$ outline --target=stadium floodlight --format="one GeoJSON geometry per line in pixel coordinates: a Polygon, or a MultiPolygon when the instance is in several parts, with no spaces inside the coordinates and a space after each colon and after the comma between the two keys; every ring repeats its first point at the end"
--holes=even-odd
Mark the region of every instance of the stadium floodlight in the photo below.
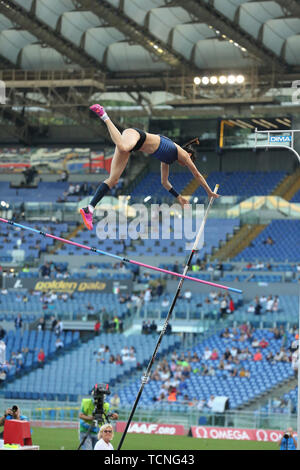
{"type": "Polygon", "coordinates": [[[245,78],[244,75],[238,75],[236,78],[236,82],[239,84],[243,84],[245,82],[245,78]]]}
{"type": "Polygon", "coordinates": [[[233,75],[229,75],[228,78],[228,83],[231,84],[235,84],[236,82],[236,77],[233,75]]]}
{"type": "Polygon", "coordinates": [[[218,81],[218,78],[216,76],[212,76],[211,78],[210,76],[210,83],[214,85],[216,85],[218,81]]]}
{"type": "Polygon", "coordinates": [[[226,84],[228,79],[227,78],[227,77],[223,75],[219,77],[219,80],[220,84],[224,85],[225,84],[226,84]]]}
{"type": "Polygon", "coordinates": [[[201,83],[201,78],[199,77],[194,77],[194,84],[196,85],[200,85],[201,83]]]}
{"type": "Polygon", "coordinates": [[[208,85],[210,80],[209,79],[209,78],[205,76],[205,77],[202,78],[202,84],[204,85],[208,85]]]}

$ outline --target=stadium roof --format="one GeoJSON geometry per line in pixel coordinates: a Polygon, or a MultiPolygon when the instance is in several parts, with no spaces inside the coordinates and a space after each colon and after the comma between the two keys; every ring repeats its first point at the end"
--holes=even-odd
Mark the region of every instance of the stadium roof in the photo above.
{"type": "Polygon", "coordinates": [[[103,71],[132,73],[150,71],[160,72],[176,68],[197,71],[235,68],[247,69],[255,59],[261,66],[270,64],[283,69],[292,66],[300,66],[300,5],[295,1],[282,0],[272,1],[217,0],[211,1],[195,0],[15,0],[1,0],[0,5],[0,53],[14,65],[26,69],[44,70],[68,68],[71,64],[78,67],[96,65],[103,71]],[[81,60],[70,54],[67,46],[81,52],[81,60]],[[59,44],[65,42],[65,51],[59,44]]]}
{"type": "Polygon", "coordinates": [[[0,0],[0,72],[0,79],[4,80],[8,89],[26,89],[30,86],[41,92],[43,87],[56,87],[55,100],[63,103],[65,96],[51,77],[54,72],[64,73],[66,81],[64,86],[81,92],[81,103],[93,96],[138,104],[153,106],[160,104],[181,105],[188,99],[188,105],[195,97],[194,77],[215,76],[234,74],[244,75],[245,81],[230,91],[222,86],[209,84],[196,90],[198,103],[212,99],[213,106],[219,100],[241,100],[250,103],[254,98],[259,100],[272,90],[290,87],[300,69],[300,6],[297,0],[256,1],[236,0],[0,0]],[[21,74],[22,70],[32,72],[31,79],[21,74]],[[83,73],[77,81],[68,83],[79,72],[83,73]],[[41,83],[41,70],[44,78],[41,83]]]}

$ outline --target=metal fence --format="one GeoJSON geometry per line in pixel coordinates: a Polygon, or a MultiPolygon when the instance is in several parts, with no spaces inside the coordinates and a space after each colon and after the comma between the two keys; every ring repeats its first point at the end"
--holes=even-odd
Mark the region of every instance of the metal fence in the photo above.
{"type": "MultiPolygon", "coordinates": [[[[297,429],[297,418],[296,414],[288,413],[262,413],[259,411],[246,412],[236,411],[226,411],[223,413],[202,412],[193,407],[183,412],[176,411],[175,409],[166,410],[162,410],[160,406],[154,404],[149,407],[138,407],[135,413],[133,421],[138,422],[174,424],[179,424],[184,425],[186,429],[196,425],[214,426],[230,428],[265,429],[283,430],[289,427],[297,429]]],[[[30,421],[40,422],[47,421],[72,423],[75,425],[79,420],[78,416],[80,409],[80,403],[64,402],[30,401],[10,400],[0,398],[0,408],[2,412],[13,405],[19,406],[22,414],[28,417],[30,421]]],[[[118,409],[120,421],[127,421],[132,407],[128,406],[118,409]]]]}

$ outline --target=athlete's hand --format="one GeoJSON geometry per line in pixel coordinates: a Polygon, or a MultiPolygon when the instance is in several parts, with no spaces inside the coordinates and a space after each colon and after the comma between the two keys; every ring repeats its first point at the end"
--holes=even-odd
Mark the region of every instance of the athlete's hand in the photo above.
{"type": "Polygon", "coordinates": [[[177,200],[183,209],[186,205],[188,207],[190,205],[188,200],[183,197],[184,196],[179,195],[177,198],[177,200]]]}
{"type": "Polygon", "coordinates": [[[208,191],[208,196],[209,198],[213,198],[216,199],[220,197],[220,195],[217,195],[219,194],[213,192],[213,191],[209,192],[208,191]]]}
{"type": "Polygon", "coordinates": [[[118,414],[117,413],[113,413],[112,412],[111,417],[113,420],[117,420],[118,418],[118,414]]]}

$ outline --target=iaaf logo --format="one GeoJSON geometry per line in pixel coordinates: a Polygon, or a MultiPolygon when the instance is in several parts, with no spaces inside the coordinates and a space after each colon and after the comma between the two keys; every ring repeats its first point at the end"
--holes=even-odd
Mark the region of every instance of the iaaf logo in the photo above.
{"type": "Polygon", "coordinates": [[[176,433],[176,428],[172,426],[166,426],[155,424],[149,424],[143,423],[141,424],[137,423],[133,423],[129,428],[128,432],[130,433],[134,433],[155,434],[160,434],[175,435],[176,433]]]}
{"type": "Polygon", "coordinates": [[[280,143],[291,142],[292,140],[292,136],[271,136],[270,139],[270,143],[280,143]]]}

